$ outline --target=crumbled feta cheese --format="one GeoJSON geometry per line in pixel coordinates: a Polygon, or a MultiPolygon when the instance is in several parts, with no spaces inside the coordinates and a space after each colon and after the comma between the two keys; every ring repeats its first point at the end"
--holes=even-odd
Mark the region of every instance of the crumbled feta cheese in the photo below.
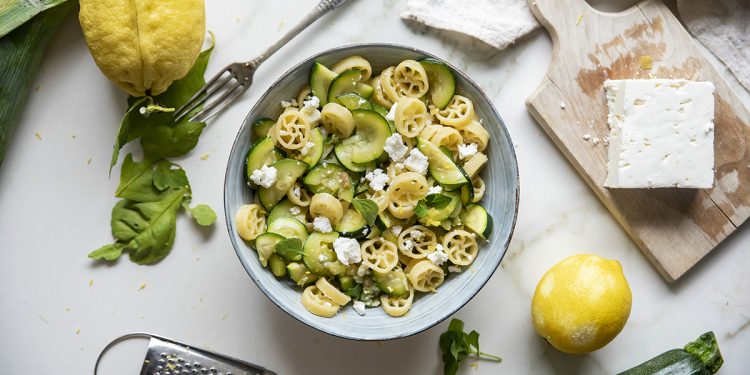
{"type": "Polygon", "coordinates": [[[393,226],[391,229],[392,233],[396,236],[400,235],[400,232],[401,234],[403,228],[402,227],[397,225],[398,226],[393,226]]]}
{"type": "Polygon", "coordinates": [[[414,244],[412,240],[405,240],[404,242],[404,246],[407,250],[411,250],[414,246],[414,244]]]}
{"type": "Polygon", "coordinates": [[[301,114],[306,117],[309,122],[314,125],[318,123],[321,117],[321,112],[315,107],[305,107],[300,110],[301,114]]]}
{"type": "Polygon", "coordinates": [[[386,184],[390,182],[388,175],[384,173],[382,169],[378,168],[373,171],[369,172],[365,175],[366,180],[370,181],[369,185],[372,189],[376,191],[380,191],[384,190],[386,184]]]}
{"type": "Polygon", "coordinates": [[[420,240],[424,235],[424,233],[422,231],[418,230],[413,230],[411,233],[411,237],[415,239],[416,240],[420,240]]]}
{"type": "Polygon", "coordinates": [[[390,109],[389,113],[385,116],[386,120],[391,121],[395,121],[395,115],[397,108],[397,103],[394,103],[390,109]]]}
{"type": "Polygon", "coordinates": [[[292,99],[289,101],[285,100],[281,100],[280,104],[282,108],[286,109],[287,108],[292,107],[296,107],[297,105],[296,99],[292,99]]]}
{"type": "Polygon", "coordinates": [[[363,235],[367,235],[369,232],[369,228],[367,227],[366,226],[363,230],[363,235]]]}
{"type": "Polygon", "coordinates": [[[370,274],[370,270],[368,266],[367,265],[363,263],[358,267],[356,274],[357,277],[362,278],[370,274]]]}
{"type": "Polygon", "coordinates": [[[300,214],[301,211],[300,208],[295,206],[296,207],[291,207],[290,210],[289,210],[292,215],[296,215],[300,214]]]}
{"type": "Polygon", "coordinates": [[[258,170],[253,171],[250,177],[251,181],[257,185],[267,188],[271,187],[276,180],[277,176],[277,172],[276,168],[272,166],[268,166],[264,165],[258,170]]]}
{"type": "Polygon", "coordinates": [[[409,157],[403,162],[404,166],[414,172],[425,175],[429,165],[427,157],[416,148],[413,148],[410,152],[409,157]]]}
{"type": "Polygon", "coordinates": [[[460,273],[464,270],[459,266],[449,266],[448,269],[449,272],[452,273],[460,273]]]}
{"type": "Polygon", "coordinates": [[[308,97],[309,99],[303,101],[303,108],[312,108],[316,109],[321,106],[320,105],[320,99],[316,96],[311,96],[313,97],[308,97]]]}
{"type": "Polygon", "coordinates": [[[292,191],[295,196],[300,197],[301,197],[301,190],[300,186],[295,186],[292,191]]]}
{"type": "Polygon", "coordinates": [[[355,300],[353,303],[352,307],[360,316],[364,316],[366,313],[366,307],[365,303],[361,301],[355,300]]]}
{"type": "MultiPolygon", "coordinates": [[[[340,237],[334,241],[333,246],[338,259],[342,264],[346,265],[362,262],[360,246],[356,239],[340,237]]],[[[362,267],[361,266],[357,273],[359,274],[362,267]]]]}
{"type": "Polygon", "coordinates": [[[591,135],[589,134],[585,134],[581,137],[585,140],[588,141],[590,138],[591,140],[591,135]]]}
{"type": "Polygon", "coordinates": [[[330,221],[327,217],[315,217],[313,221],[313,229],[322,233],[328,233],[332,232],[332,227],[330,221]]]}
{"type": "Polygon", "coordinates": [[[315,143],[313,142],[307,142],[300,150],[300,154],[304,156],[308,154],[313,147],[315,147],[315,143]]]}
{"type": "Polygon", "coordinates": [[[439,266],[443,264],[444,262],[448,260],[448,255],[440,249],[439,249],[434,252],[428,254],[427,257],[431,263],[432,262],[435,265],[439,266]]]}
{"type": "Polygon", "coordinates": [[[326,139],[328,134],[326,128],[321,126],[322,127],[318,127],[319,131],[320,131],[323,139],[326,139]]]}
{"type": "Polygon", "coordinates": [[[478,146],[476,143],[472,143],[468,145],[463,144],[459,144],[458,148],[459,158],[463,160],[471,157],[477,153],[478,151],[478,146]]]}
{"type": "Polygon", "coordinates": [[[566,106],[566,105],[562,100],[560,103],[560,108],[564,110],[565,110],[566,106]]]}
{"type": "Polygon", "coordinates": [[[444,248],[442,244],[436,244],[436,251],[440,251],[440,252],[444,251],[444,248]]]}
{"type": "Polygon", "coordinates": [[[408,151],[408,147],[403,143],[402,135],[395,133],[386,139],[384,149],[388,154],[391,160],[395,161],[399,161],[403,159],[408,151]]]}
{"type": "Polygon", "coordinates": [[[440,185],[436,185],[436,186],[429,187],[429,188],[426,195],[434,194],[438,194],[442,192],[443,189],[442,188],[440,185]]]}

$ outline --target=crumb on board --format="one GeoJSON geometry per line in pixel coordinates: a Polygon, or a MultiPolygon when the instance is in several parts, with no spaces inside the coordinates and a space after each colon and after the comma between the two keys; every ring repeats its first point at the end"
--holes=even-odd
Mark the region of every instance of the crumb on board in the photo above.
{"type": "Polygon", "coordinates": [[[37,139],[37,140],[41,141],[42,139],[42,137],[40,133],[39,132],[35,132],[34,135],[37,139]]]}
{"type": "Polygon", "coordinates": [[[90,287],[93,286],[94,280],[92,279],[90,279],[88,283],[88,284],[90,287]]]}
{"type": "Polygon", "coordinates": [[[238,23],[240,22],[240,17],[238,17],[240,16],[236,17],[235,22],[238,23]]]}
{"type": "Polygon", "coordinates": [[[143,282],[139,285],[138,289],[139,291],[144,289],[145,287],[146,289],[146,284],[147,283],[143,282]]]}
{"type": "Polygon", "coordinates": [[[576,21],[576,26],[580,25],[584,18],[584,14],[579,14],[576,21]]]}
{"type": "Polygon", "coordinates": [[[564,110],[566,109],[566,105],[563,100],[562,102],[561,100],[560,104],[560,108],[564,110]]]}
{"type": "Polygon", "coordinates": [[[589,134],[584,134],[582,137],[583,139],[587,141],[591,139],[591,135],[589,134]]]}
{"type": "Polygon", "coordinates": [[[75,333],[77,335],[79,335],[81,330],[79,329],[81,328],[76,328],[75,333]]]}
{"type": "Polygon", "coordinates": [[[649,55],[642,55],[644,56],[640,56],[639,60],[641,69],[644,70],[651,70],[653,66],[653,60],[651,56],[649,55]]]}
{"type": "Polygon", "coordinates": [[[200,157],[200,159],[206,161],[204,160],[209,160],[207,159],[211,156],[207,153],[203,153],[200,157]]]}
{"type": "Polygon", "coordinates": [[[281,20],[278,25],[278,31],[281,31],[284,25],[284,20],[281,20]]]}
{"type": "Polygon", "coordinates": [[[89,165],[91,164],[92,160],[91,156],[90,158],[87,159],[86,164],[89,165]]]}
{"type": "Polygon", "coordinates": [[[223,321],[227,319],[228,318],[228,314],[225,314],[223,315],[221,320],[223,321]]]}
{"type": "Polygon", "coordinates": [[[71,310],[71,309],[67,307],[63,310],[66,312],[70,312],[71,310]]]}
{"type": "Polygon", "coordinates": [[[37,91],[41,90],[40,89],[40,85],[37,85],[34,90],[37,91]]]}

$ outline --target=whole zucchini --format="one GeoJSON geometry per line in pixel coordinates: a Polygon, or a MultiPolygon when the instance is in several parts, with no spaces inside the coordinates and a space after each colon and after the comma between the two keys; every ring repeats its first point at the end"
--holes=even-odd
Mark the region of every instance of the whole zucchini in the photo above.
{"type": "Polygon", "coordinates": [[[673,349],[663,353],[637,366],[623,372],[617,375],[706,375],[715,374],[723,364],[723,359],[719,350],[718,344],[713,332],[707,332],[694,341],[687,344],[684,349],[673,349]]]}
{"type": "Polygon", "coordinates": [[[69,1],[41,13],[0,39],[0,165],[2,162],[10,139],[18,123],[41,62],[46,46],[54,32],[74,7],[77,2],[69,1]]]}

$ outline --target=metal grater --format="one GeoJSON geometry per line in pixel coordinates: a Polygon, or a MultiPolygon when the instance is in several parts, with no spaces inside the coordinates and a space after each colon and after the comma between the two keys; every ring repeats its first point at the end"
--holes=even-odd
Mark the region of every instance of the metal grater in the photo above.
{"type": "Polygon", "coordinates": [[[220,354],[190,346],[171,339],[147,333],[132,333],[117,338],[108,344],[102,351],[97,359],[93,375],[96,375],[99,363],[104,354],[112,347],[125,340],[136,338],[149,338],[148,349],[139,375],[276,375],[275,373],[257,365],[220,354]]]}

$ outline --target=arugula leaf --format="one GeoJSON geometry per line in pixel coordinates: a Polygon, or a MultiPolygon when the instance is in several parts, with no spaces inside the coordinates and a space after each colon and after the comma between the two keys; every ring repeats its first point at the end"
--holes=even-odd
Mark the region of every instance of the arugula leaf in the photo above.
{"type": "Polygon", "coordinates": [[[157,165],[153,175],[153,186],[160,191],[163,191],[167,189],[174,189],[185,188],[190,192],[190,186],[185,172],[179,165],[171,163],[167,161],[160,161],[157,165]]]}
{"type": "Polygon", "coordinates": [[[417,217],[421,218],[427,215],[428,212],[424,202],[422,201],[424,200],[419,200],[415,208],[414,212],[417,217]]]}
{"type": "Polygon", "coordinates": [[[150,99],[149,97],[144,97],[136,100],[129,100],[129,106],[121,122],[115,142],[111,158],[109,172],[111,173],[112,168],[116,165],[119,158],[119,151],[123,146],[131,141],[130,134],[134,122],[137,117],[142,117],[138,111],[138,108],[146,101],[150,99]]]}
{"type": "Polygon", "coordinates": [[[450,323],[447,331],[441,334],[439,340],[439,346],[442,352],[442,357],[444,364],[444,375],[455,375],[459,368],[460,363],[469,355],[473,355],[479,358],[502,362],[501,358],[490,354],[484,353],[479,350],[479,333],[473,329],[469,334],[464,332],[464,323],[458,319],[453,319],[450,323]]]}
{"type": "Polygon", "coordinates": [[[158,125],[147,129],[141,137],[141,146],[146,156],[152,159],[157,159],[182,156],[187,153],[195,147],[202,132],[206,124],[201,122],[189,122],[185,121],[178,124],[173,127],[166,125],[158,125]]]}
{"type": "Polygon", "coordinates": [[[452,200],[450,196],[440,193],[434,193],[428,195],[423,198],[426,206],[438,209],[441,209],[447,206],[452,200]]]}
{"type": "Polygon", "coordinates": [[[203,204],[200,204],[192,208],[188,207],[187,208],[189,215],[194,218],[197,223],[202,226],[210,226],[216,221],[217,217],[216,213],[207,205],[203,204]]]}
{"type": "Polygon", "coordinates": [[[303,252],[301,240],[296,238],[286,238],[276,243],[274,247],[275,252],[285,259],[292,261],[298,261],[302,259],[303,252]]]}
{"type": "Polygon", "coordinates": [[[362,199],[356,198],[351,202],[354,207],[363,217],[370,226],[374,225],[378,215],[379,210],[377,204],[373,201],[369,199],[362,199]]]}
{"type": "Polygon", "coordinates": [[[132,201],[126,199],[119,202],[112,211],[111,223],[113,235],[118,241],[126,244],[126,249],[130,251],[130,259],[134,262],[140,264],[152,264],[164,258],[170,251],[173,243],[176,227],[176,214],[186,194],[186,189],[179,189],[165,195],[163,199],[158,201],[141,203],[132,201]]]}
{"type": "Polygon", "coordinates": [[[122,254],[124,246],[122,243],[116,243],[110,244],[105,245],[96,250],[95,250],[88,254],[88,257],[93,259],[102,260],[112,261],[118,259],[122,254]]]}
{"type": "Polygon", "coordinates": [[[115,197],[124,198],[139,202],[150,202],[160,200],[163,193],[156,188],[152,182],[154,175],[152,167],[153,163],[146,158],[140,163],[134,161],[132,154],[128,154],[124,160],[121,168],[120,181],[115,193],[115,197]]]}

